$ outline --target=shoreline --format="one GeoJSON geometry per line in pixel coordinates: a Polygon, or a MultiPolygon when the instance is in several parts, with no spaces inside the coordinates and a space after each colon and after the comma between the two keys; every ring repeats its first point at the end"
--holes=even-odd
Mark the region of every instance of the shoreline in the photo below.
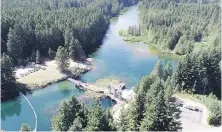
{"type": "Polygon", "coordinates": [[[142,43],[148,45],[149,47],[154,49],[161,54],[166,55],[170,55],[179,57],[183,57],[185,55],[182,55],[176,54],[174,50],[163,50],[159,49],[156,45],[144,42],[140,37],[144,37],[142,35],[140,36],[129,36],[126,34],[126,30],[122,29],[120,29],[119,34],[119,36],[123,37],[123,41],[134,44],[135,43],[142,43]],[[131,37],[133,38],[130,38],[131,37]]]}
{"type": "MultiPolygon", "coordinates": [[[[32,72],[29,71],[31,71],[28,65],[26,76],[23,76],[19,78],[17,76],[16,83],[20,90],[22,90],[26,89],[32,91],[40,89],[44,89],[46,87],[55,83],[56,83],[67,80],[69,78],[73,78],[77,79],[78,78],[83,74],[93,69],[92,63],[91,65],[92,58],[88,58],[84,63],[71,62],[70,66],[66,73],[61,73],[56,67],[55,60],[50,61],[46,61],[45,64],[39,65],[36,66],[43,66],[44,69],[40,69],[36,71],[32,72]]],[[[26,66],[25,68],[19,69],[20,71],[23,70],[23,73],[26,69],[26,66]]],[[[31,70],[35,70],[35,66],[34,68],[31,70]]]]}

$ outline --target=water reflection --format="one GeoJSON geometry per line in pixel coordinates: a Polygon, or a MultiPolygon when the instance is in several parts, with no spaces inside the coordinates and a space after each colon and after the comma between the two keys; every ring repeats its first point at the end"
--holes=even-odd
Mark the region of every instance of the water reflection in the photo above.
{"type": "MultiPolygon", "coordinates": [[[[101,104],[103,105],[101,106],[105,109],[107,109],[116,104],[116,102],[115,101],[110,99],[110,98],[106,96],[103,96],[98,99],[101,104]]],[[[80,101],[89,106],[93,105],[96,101],[97,99],[95,98],[85,98],[80,101]]]]}
{"type": "Polygon", "coordinates": [[[58,84],[58,88],[61,92],[62,93],[65,95],[71,94],[69,93],[71,92],[73,88],[72,87],[72,83],[68,81],[63,81],[65,82],[62,82],[58,84]]]}
{"type": "Polygon", "coordinates": [[[3,120],[3,121],[7,118],[13,116],[19,116],[21,112],[21,100],[19,96],[17,99],[12,100],[3,102],[1,105],[1,120],[3,120]]]}

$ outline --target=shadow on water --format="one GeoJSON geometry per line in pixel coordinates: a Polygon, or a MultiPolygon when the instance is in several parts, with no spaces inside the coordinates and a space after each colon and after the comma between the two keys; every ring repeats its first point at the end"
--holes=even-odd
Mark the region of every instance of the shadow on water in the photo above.
{"type": "Polygon", "coordinates": [[[84,49],[85,52],[87,57],[91,54],[97,51],[103,43],[103,41],[106,36],[107,30],[106,30],[94,44],[89,44],[91,45],[84,49]]]}
{"type": "Polygon", "coordinates": [[[5,121],[4,120],[8,117],[11,117],[15,115],[18,116],[20,115],[21,111],[21,101],[20,97],[16,97],[15,99],[7,101],[1,103],[1,108],[5,108],[3,109],[1,109],[1,120],[5,121]]]}
{"type": "Polygon", "coordinates": [[[31,94],[32,92],[25,84],[19,83],[15,83],[13,87],[14,87],[13,90],[8,91],[10,92],[9,94],[5,93],[3,94],[7,95],[11,95],[9,96],[5,96],[0,99],[2,99],[1,106],[1,120],[3,120],[3,122],[6,118],[11,117],[17,115],[15,116],[20,116],[21,110],[21,100],[20,93],[25,94],[23,95],[31,94]]]}
{"type": "Polygon", "coordinates": [[[98,101],[103,105],[101,106],[105,109],[108,109],[115,105],[116,103],[116,101],[111,99],[112,98],[110,98],[106,96],[103,96],[98,99],[94,98],[86,98],[81,100],[81,102],[89,106],[93,105],[96,101],[98,101]]]}
{"type": "Polygon", "coordinates": [[[20,83],[16,83],[12,85],[11,83],[9,86],[3,86],[10,89],[5,90],[1,89],[1,96],[2,94],[1,99],[1,101],[5,102],[3,101],[15,100],[18,96],[19,98],[19,94],[20,92],[24,94],[24,95],[29,94],[32,92],[25,84],[20,83]]]}
{"type": "Polygon", "coordinates": [[[71,82],[67,81],[65,81],[60,83],[59,82],[58,87],[62,94],[63,93],[65,95],[69,95],[70,93],[71,90],[72,92],[72,86],[71,82]]]}

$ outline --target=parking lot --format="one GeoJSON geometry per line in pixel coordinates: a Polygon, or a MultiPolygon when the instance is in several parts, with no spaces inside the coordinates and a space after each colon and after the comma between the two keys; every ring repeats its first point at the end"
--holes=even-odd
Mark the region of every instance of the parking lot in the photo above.
{"type": "Polygon", "coordinates": [[[180,120],[182,124],[182,131],[185,132],[194,132],[198,131],[205,132],[217,132],[221,131],[219,127],[214,127],[207,124],[207,120],[208,112],[206,107],[199,103],[194,101],[194,100],[189,99],[185,98],[177,97],[175,101],[176,101],[176,103],[180,105],[180,110],[182,111],[180,115],[181,116],[180,120]]]}
{"type": "Polygon", "coordinates": [[[187,119],[197,123],[202,123],[202,111],[196,111],[192,110],[182,107],[180,107],[181,112],[182,110],[181,114],[181,118],[187,119]]]}
{"type": "Polygon", "coordinates": [[[176,101],[176,103],[180,105],[180,110],[182,111],[181,114],[181,118],[182,118],[198,123],[202,123],[202,108],[201,108],[197,106],[193,103],[190,103],[188,104],[183,101],[179,99],[174,100],[176,101]]]}

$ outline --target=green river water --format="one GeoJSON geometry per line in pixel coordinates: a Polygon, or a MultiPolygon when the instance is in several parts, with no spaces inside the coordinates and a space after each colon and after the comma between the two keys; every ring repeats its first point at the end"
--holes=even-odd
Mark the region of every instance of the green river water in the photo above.
{"type": "MultiPolygon", "coordinates": [[[[170,60],[175,67],[177,60],[175,57],[158,54],[157,52],[153,52],[147,45],[140,43],[135,44],[131,44],[124,42],[122,37],[118,33],[120,29],[126,29],[130,26],[134,25],[138,25],[138,15],[137,6],[132,6],[127,11],[111,22],[103,41],[102,45],[97,49],[95,53],[91,54],[90,57],[93,58],[93,64],[95,68],[82,76],[80,79],[87,82],[94,82],[98,79],[104,77],[114,77],[119,78],[125,82],[128,88],[132,87],[139,83],[142,77],[150,73],[159,59],[162,59],[165,63],[170,60]]],[[[26,96],[30,101],[35,109],[36,113],[38,117],[38,125],[37,130],[42,131],[51,131],[51,117],[55,114],[56,110],[61,102],[68,99],[73,95],[78,97],[84,94],[84,91],[75,88],[74,84],[68,81],[63,82],[54,84],[47,87],[43,89],[34,91],[33,93],[26,96]],[[66,86],[61,85],[66,82],[66,86]]],[[[20,96],[14,100],[3,102],[1,104],[1,129],[8,131],[18,131],[23,123],[29,124],[33,129],[35,125],[35,118],[32,109],[24,98],[25,97],[20,96]]],[[[101,99],[104,108],[106,109],[112,106],[115,103],[105,97],[101,99]]]]}

